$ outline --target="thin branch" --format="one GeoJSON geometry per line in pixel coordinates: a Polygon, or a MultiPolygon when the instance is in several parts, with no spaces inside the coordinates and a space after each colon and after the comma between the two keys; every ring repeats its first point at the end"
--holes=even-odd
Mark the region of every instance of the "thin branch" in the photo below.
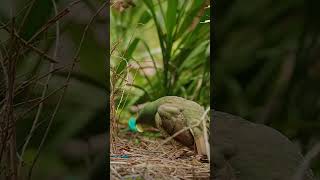
{"type": "Polygon", "coordinates": [[[9,81],[7,72],[6,68],[4,64],[4,60],[1,50],[0,52],[0,56],[1,60],[0,60],[2,71],[3,69],[3,73],[5,78],[5,88],[7,91],[8,87],[8,81],[9,81]]]}
{"type": "Polygon", "coordinates": [[[48,21],[45,25],[40,28],[40,30],[35,33],[27,42],[29,43],[31,42],[36,38],[42,33],[48,29],[53,23],[55,23],[70,12],[70,8],[76,4],[77,4],[82,1],[81,0],[77,0],[73,2],[68,5],[68,7],[67,7],[60,12],[54,17],[48,21]]]}
{"type": "MultiPolygon", "coordinates": [[[[3,60],[4,62],[4,59],[1,51],[0,50],[1,61],[0,59],[2,70],[3,68],[2,72],[3,70],[5,81],[5,93],[7,92],[8,88],[9,79],[6,67],[5,66],[3,60]]],[[[0,148],[1,146],[0,155],[0,162],[1,162],[5,148],[6,137],[7,136],[2,134],[4,133],[0,132],[0,138],[2,146],[1,144],[0,148]]],[[[5,103],[2,107],[1,112],[1,116],[2,114],[2,112],[6,110],[6,105],[5,103]]],[[[5,119],[4,117],[2,121],[0,118],[0,121],[1,125],[3,124],[1,123],[6,124],[5,119]]],[[[7,98],[5,98],[4,97],[3,102],[6,102],[7,100],[7,98]]]]}
{"type": "Polygon", "coordinates": [[[110,166],[110,168],[114,174],[120,178],[121,180],[122,178],[122,176],[112,167],[114,166],[110,166]]]}
{"type": "MultiPolygon", "coordinates": [[[[23,45],[31,49],[35,52],[39,54],[41,56],[45,58],[51,62],[52,63],[57,63],[57,60],[55,60],[56,57],[55,56],[53,57],[48,56],[47,54],[38,48],[32,45],[19,36],[16,32],[15,35],[20,41],[21,41],[23,45]]],[[[59,22],[58,20],[57,23],[59,22]]]]}
{"type": "Polygon", "coordinates": [[[292,179],[293,180],[303,180],[306,173],[309,168],[312,161],[314,159],[320,154],[320,142],[317,143],[317,144],[313,146],[313,147],[306,155],[303,162],[302,163],[296,172],[292,179]]]}
{"type": "MultiPolygon", "coordinates": [[[[24,117],[35,108],[38,107],[40,103],[46,100],[53,95],[63,89],[66,88],[66,85],[64,85],[60,87],[53,91],[42,100],[37,102],[37,103],[28,109],[24,112],[19,115],[16,119],[22,119],[24,117]]],[[[6,128],[8,129],[12,128],[14,124],[12,124],[8,127],[6,128]]],[[[30,135],[29,133],[28,135],[30,135]]]]}
{"type": "MultiPolygon", "coordinates": [[[[30,13],[33,6],[34,6],[35,2],[35,0],[31,0],[30,3],[30,4],[29,8],[28,8],[26,13],[25,13],[23,18],[20,24],[20,26],[18,32],[19,32],[19,34],[22,29],[26,21],[26,20],[30,13]]],[[[28,7],[27,5],[26,7],[28,7]]]]}
{"type": "Polygon", "coordinates": [[[277,106],[279,101],[278,100],[280,95],[282,95],[287,90],[289,83],[292,78],[294,71],[296,60],[294,56],[293,58],[294,55],[289,52],[288,59],[285,59],[281,68],[281,71],[279,77],[275,83],[275,88],[270,96],[270,97],[267,103],[266,103],[259,116],[260,116],[257,122],[258,123],[262,124],[266,124],[268,120],[273,113],[277,106]]]}
{"type": "Polygon", "coordinates": [[[26,104],[31,103],[35,101],[42,99],[38,97],[38,98],[31,99],[26,101],[14,104],[14,107],[16,107],[26,104]]]}
{"type": "MultiPolygon", "coordinates": [[[[22,42],[22,44],[26,47],[27,47],[31,49],[37,53],[41,56],[45,58],[51,62],[56,63],[58,62],[53,58],[49,56],[44,52],[38,48],[34,46],[25,40],[21,37],[19,36],[17,32],[14,32],[14,36],[17,37],[20,42],[22,42]]],[[[3,24],[4,28],[2,29],[4,29],[8,32],[12,31],[7,27],[6,28],[3,24]]]]}
{"type": "Polygon", "coordinates": [[[29,170],[28,179],[30,180],[32,175],[32,172],[36,162],[38,159],[42,150],[44,143],[45,142],[51,128],[51,126],[56,115],[62,102],[62,98],[63,99],[66,92],[67,86],[69,85],[72,72],[73,72],[73,70],[78,58],[79,58],[80,52],[82,48],[83,43],[90,26],[101,11],[106,7],[109,2],[110,1],[105,1],[97,11],[92,17],[89,22],[85,28],[77,51],[73,59],[73,63],[72,67],[71,67],[66,80],[65,85],[66,88],[64,88],[62,93],[59,98],[58,102],[55,108],[50,120],[44,135],[42,139],[38,149],[35,157],[33,161],[29,170]]]}
{"type": "MultiPolygon", "coordinates": [[[[40,76],[36,76],[32,78],[27,81],[22,83],[16,88],[15,89],[15,96],[19,95],[22,92],[25,87],[31,85],[33,83],[37,82],[39,80],[48,76],[48,74],[56,72],[64,69],[72,65],[73,64],[68,64],[63,67],[57,68],[44,74],[40,76]]],[[[1,100],[3,101],[0,101],[0,105],[4,103],[5,100],[1,100]]]]}
{"type": "MultiPolygon", "coordinates": [[[[52,76],[52,73],[49,73],[46,80],[45,85],[42,92],[41,99],[41,103],[39,104],[37,112],[31,128],[29,133],[30,135],[26,140],[23,146],[21,153],[21,157],[23,158],[23,156],[28,145],[32,137],[32,135],[36,128],[36,126],[38,123],[41,113],[43,109],[43,100],[45,97],[46,96],[49,85],[50,80],[52,76]]],[[[60,29],[59,20],[57,20],[56,23],[56,40],[53,58],[55,59],[57,55],[59,45],[60,33],[60,29]]],[[[54,8],[55,16],[58,14],[56,5],[55,0],[52,0],[52,3],[54,8]]],[[[20,177],[20,172],[22,164],[22,161],[19,161],[18,170],[18,177],[20,177]]],[[[50,63],[49,72],[50,70],[50,72],[54,70],[54,63],[50,63]]],[[[22,38],[23,42],[25,41],[22,38]]],[[[26,44],[28,44],[27,41],[26,44]]]]}

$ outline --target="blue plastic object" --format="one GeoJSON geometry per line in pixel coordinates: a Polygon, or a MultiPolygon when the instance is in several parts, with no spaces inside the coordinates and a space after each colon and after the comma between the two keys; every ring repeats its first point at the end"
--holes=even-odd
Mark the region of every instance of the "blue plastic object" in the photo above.
{"type": "Polygon", "coordinates": [[[124,155],[113,155],[110,157],[117,158],[121,158],[128,159],[130,157],[126,154],[122,154],[124,155]]]}
{"type": "Polygon", "coordinates": [[[131,117],[128,122],[129,129],[134,132],[138,132],[136,125],[136,119],[133,117],[131,117]]]}

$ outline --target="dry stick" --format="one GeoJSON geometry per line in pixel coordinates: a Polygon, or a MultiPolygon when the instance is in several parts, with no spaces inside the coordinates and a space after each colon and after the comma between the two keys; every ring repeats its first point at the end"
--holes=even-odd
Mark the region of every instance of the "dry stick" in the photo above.
{"type": "MultiPolygon", "coordinates": [[[[2,160],[3,154],[5,150],[7,147],[7,140],[9,140],[8,136],[11,134],[8,135],[7,126],[9,126],[10,122],[6,121],[8,119],[7,115],[8,117],[7,111],[8,113],[8,93],[9,89],[10,77],[8,71],[10,71],[10,66],[8,66],[8,70],[6,70],[5,64],[5,60],[6,59],[2,58],[4,60],[0,62],[3,62],[2,66],[4,70],[5,76],[6,82],[7,80],[5,92],[5,97],[3,100],[4,104],[5,103],[2,108],[1,111],[5,111],[4,114],[3,119],[3,123],[5,127],[3,128],[3,132],[1,132],[1,143],[3,146],[1,147],[0,154],[0,163],[2,160]]],[[[9,53],[5,50],[7,49],[4,49],[7,56],[8,58],[9,56],[9,53]]],[[[12,48],[11,46],[12,50],[14,48],[13,46],[14,42],[12,42],[11,44],[12,48]]],[[[10,154],[7,154],[7,158],[9,158],[10,154]]],[[[8,33],[12,34],[11,31],[8,33]]],[[[13,36],[11,36],[11,38],[12,40],[13,36]]],[[[12,54],[10,57],[13,57],[12,54]]],[[[9,65],[11,64],[9,63],[8,63],[9,65]]],[[[10,163],[11,162],[7,163],[10,164],[10,163]]],[[[13,27],[13,22],[12,25],[13,27]]],[[[6,169],[5,171],[7,171],[6,169]]]]}
{"type": "MultiPolygon", "coordinates": [[[[124,94],[124,90],[125,91],[123,88],[123,92],[122,92],[120,101],[116,109],[116,112],[118,112],[118,110],[121,104],[124,94]]],[[[132,40],[137,29],[136,27],[129,41],[129,45],[130,44],[132,40]]],[[[118,117],[120,118],[122,111],[126,101],[127,101],[127,99],[129,95],[127,95],[124,104],[123,102],[122,110],[120,112],[118,117]]],[[[123,61],[125,61],[127,65],[127,67],[129,67],[129,66],[128,62],[125,58],[121,57],[123,61]]],[[[129,75],[129,68],[126,68],[127,70],[127,81],[128,83],[129,75]]],[[[129,47],[125,50],[124,54],[126,54],[128,50],[129,47]]],[[[120,66],[118,66],[117,71],[119,67],[120,66]]]]}
{"type": "Polygon", "coordinates": [[[304,176],[310,165],[312,160],[319,155],[320,151],[320,142],[317,143],[317,144],[313,146],[313,147],[306,155],[304,160],[293,177],[292,180],[303,180],[304,178],[304,176]]]}
{"type": "MultiPolygon", "coordinates": [[[[12,30],[10,33],[12,41],[11,48],[12,51],[16,50],[17,54],[10,55],[8,63],[8,87],[6,97],[7,100],[6,105],[6,117],[8,125],[11,123],[14,124],[14,110],[13,105],[15,88],[14,83],[15,85],[16,65],[17,59],[19,55],[20,48],[16,46],[16,39],[14,36],[14,30],[15,20],[16,19],[12,18],[13,23],[12,24],[12,30]]],[[[13,173],[9,176],[11,180],[17,180],[17,174],[16,153],[16,130],[15,125],[11,130],[6,132],[5,138],[5,140],[8,135],[10,136],[9,142],[8,161],[9,168],[12,172],[13,173]],[[10,132],[9,134],[7,133],[10,132]]],[[[12,8],[11,10],[11,17],[12,15],[12,8]]]]}
{"type": "MultiPolygon", "coordinates": [[[[32,78],[27,81],[22,83],[16,88],[15,89],[15,96],[20,94],[23,90],[23,88],[33,83],[34,82],[36,82],[43,78],[47,77],[49,75],[47,74],[53,73],[57,71],[58,71],[62,70],[66,68],[70,65],[70,66],[73,64],[69,64],[63,67],[57,68],[44,74],[40,76],[36,76],[32,78]]],[[[0,100],[0,105],[5,102],[4,101],[3,99],[1,102],[0,100]]]]}
{"type": "Polygon", "coordinates": [[[21,31],[23,26],[24,26],[26,20],[30,13],[33,6],[34,6],[35,0],[31,0],[30,3],[31,3],[28,9],[27,10],[27,11],[24,16],[21,23],[20,27],[18,31],[20,34],[20,30],[21,31]]]}
{"type": "MultiPolygon", "coordinates": [[[[0,59],[1,67],[2,67],[5,79],[5,88],[7,92],[8,89],[8,85],[9,79],[6,67],[5,66],[3,61],[4,59],[1,51],[0,50],[0,55],[1,61],[0,59]]],[[[1,145],[2,143],[2,146],[0,152],[0,162],[1,162],[3,154],[5,147],[5,143],[6,145],[5,141],[6,137],[3,137],[3,133],[1,131],[0,134],[1,132],[0,140],[2,140],[1,145]]],[[[6,108],[6,105],[4,105],[3,108],[6,108]]],[[[2,120],[0,118],[0,124],[2,120]]],[[[4,109],[1,109],[1,113],[2,111],[4,109]]],[[[4,102],[6,99],[5,97],[4,102]]]]}
{"type": "Polygon", "coordinates": [[[201,125],[202,122],[206,120],[206,118],[205,118],[210,109],[211,108],[207,108],[207,109],[203,114],[200,121],[196,124],[192,126],[186,127],[180,130],[171,136],[167,138],[159,145],[154,150],[158,149],[165,144],[171,140],[178,135],[187,130],[191,130],[190,129],[198,126],[201,125]]]}
{"type": "MultiPolygon", "coordinates": [[[[10,23],[6,23],[0,22],[2,25],[1,24],[0,29],[2,29],[6,28],[9,24],[10,23]]],[[[2,43],[6,41],[2,41],[1,43],[2,43]]]]}
{"type": "Polygon", "coordinates": [[[116,48],[120,43],[122,41],[118,40],[113,46],[110,52],[111,52],[110,55],[112,55],[116,48]]]}
{"type": "Polygon", "coordinates": [[[39,101],[37,100],[42,99],[38,97],[33,99],[32,99],[18,103],[14,104],[14,107],[16,107],[26,104],[31,103],[35,101],[39,101]]]}
{"type": "MultiPolygon", "coordinates": [[[[45,97],[44,99],[38,102],[30,108],[28,109],[17,117],[16,119],[20,119],[24,117],[35,108],[39,106],[39,102],[40,103],[46,100],[54,94],[58,92],[62,89],[66,88],[66,85],[61,86],[60,88],[58,88],[45,97]]],[[[10,125],[7,127],[5,128],[9,129],[13,127],[15,122],[14,123],[10,125]]]]}
{"type": "Polygon", "coordinates": [[[188,29],[189,32],[195,31],[194,30],[197,26],[200,21],[202,16],[204,15],[206,7],[209,5],[210,5],[210,0],[205,0],[202,5],[196,16],[197,17],[194,17],[192,22],[188,29]]]}
{"type": "Polygon", "coordinates": [[[38,159],[45,141],[49,132],[54,119],[56,115],[61,104],[63,98],[66,92],[67,87],[70,81],[70,78],[73,71],[73,69],[78,58],[79,58],[80,52],[80,51],[82,48],[83,43],[90,26],[98,15],[108,3],[108,1],[105,1],[97,11],[92,17],[90,20],[90,21],[85,28],[79,46],[75,55],[73,59],[73,65],[68,73],[68,75],[66,81],[65,86],[56,106],[50,120],[44,135],[42,139],[38,149],[35,157],[32,163],[31,167],[29,171],[28,178],[29,180],[31,179],[33,167],[34,167],[37,160],[38,159]]]}
{"type": "Polygon", "coordinates": [[[0,50],[0,55],[1,61],[0,59],[1,67],[3,70],[4,75],[5,79],[5,88],[7,91],[8,87],[8,83],[9,79],[8,80],[7,72],[6,68],[4,64],[4,59],[1,51],[0,50]]]}
{"type": "MultiPolygon", "coordinates": [[[[129,96],[129,95],[128,93],[123,104],[121,110],[119,114],[119,120],[122,112],[123,112],[125,104],[126,103],[129,96]]],[[[129,82],[128,84],[129,78],[129,68],[126,69],[128,69],[127,76],[127,80],[125,86],[128,86],[129,82]]],[[[135,71],[135,73],[133,77],[133,82],[135,80],[137,73],[137,71],[135,71]]],[[[130,86],[128,90],[129,92],[133,86],[130,86]]],[[[123,92],[124,94],[124,91],[123,92]]],[[[120,102],[121,104],[121,101],[120,102]]],[[[118,112],[118,109],[117,110],[118,112]]]]}
{"type": "MultiPolygon", "coordinates": [[[[116,112],[118,112],[118,110],[121,104],[124,94],[125,89],[124,88],[121,94],[121,97],[118,105],[116,109],[116,112]]],[[[126,76],[127,74],[126,79],[127,82],[129,78],[129,70],[130,69],[126,68],[127,71],[126,76]]],[[[126,59],[123,59],[123,62],[124,60],[128,68],[128,63],[126,59]]]]}
{"type": "MultiPolygon", "coordinates": [[[[31,40],[27,41],[23,39],[23,38],[19,36],[17,32],[14,32],[14,36],[17,37],[20,42],[22,42],[23,45],[28,48],[39,54],[42,58],[43,57],[51,62],[57,63],[57,61],[53,58],[49,56],[44,52],[38,48],[34,46],[31,44],[31,40]]],[[[6,27],[3,28],[8,32],[10,32],[10,29],[6,27]]],[[[64,15],[68,14],[66,13],[64,14],[62,15],[64,15]]],[[[59,17],[61,18],[64,16],[59,17]]],[[[58,17],[57,22],[59,19],[58,17]]]]}
{"type": "MultiPolygon", "coordinates": [[[[52,63],[57,63],[56,59],[55,61],[56,56],[52,57],[49,56],[44,52],[38,48],[32,45],[19,36],[16,32],[15,35],[20,41],[21,41],[23,45],[31,49],[35,52],[39,54],[41,56],[45,58],[51,62],[52,63]]],[[[58,19],[56,23],[59,24],[58,22],[60,21],[58,19]]]]}
{"type": "Polygon", "coordinates": [[[121,180],[122,178],[122,176],[114,169],[112,165],[111,164],[110,168],[113,172],[113,173],[119,177],[121,180]]]}
{"type": "MultiPolygon", "coordinates": [[[[51,73],[58,72],[56,71],[61,71],[65,69],[70,66],[72,66],[73,63],[69,63],[71,64],[64,65],[63,67],[56,68],[51,71],[47,72],[40,76],[35,76],[31,78],[27,81],[22,82],[19,86],[15,88],[15,92],[14,95],[16,96],[20,94],[26,86],[28,86],[32,84],[33,83],[35,83],[41,79],[46,77],[51,73]]],[[[4,101],[3,99],[1,102],[0,100],[0,106],[4,101]]]]}
{"type": "MultiPolygon", "coordinates": [[[[122,102],[125,90],[123,87],[123,91],[122,91],[120,100],[118,105],[116,109],[114,110],[115,114],[118,114],[118,119],[119,118],[121,117],[121,114],[123,110],[123,106],[125,105],[125,101],[126,102],[129,95],[126,96],[122,107],[122,110],[118,113],[118,109],[120,108],[121,102],[122,102]]],[[[124,62],[125,60],[125,62],[127,66],[126,71],[127,69],[126,73],[127,71],[126,75],[126,79],[124,79],[124,78],[120,76],[121,80],[122,80],[120,84],[124,81],[123,80],[127,83],[123,86],[126,86],[128,84],[129,78],[129,66],[128,62],[125,58],[121,57],[118,58],[121,58],[124,62]]],[[[118,134],[118,127],[116,127],[115,128],[115,133],[118,134]]],[[[114,120],[114,124],[116,124],[116,126],[117,126],[116,122],[114,120]]],[[[131,40],[130,38],[129,45],[131,41],[131,40]]],[[[136,74],[135,72],[134,79],[136,75],[136,74]]],[[[118,65],[117,69],[117,71],[119,67],[118,65]]],[[[113,88],[113,93],[115,92],[113,88]]],[[[125,71],[124,69],[123,72],[125,71]]],[[[113,95],[112,97],[114,97],[113,95]]],[[[127,49],[126,50],[127,52],[127,49]]],[[[116,77],[116,74],[115,75],[116,77]]]]}
{"type": "MultiPolygon", "coordinates": [[[[23,38],[19,38],[19,40],[23,42],[24,46],[26,46],[28,47],[39,54],[47,59],[52,62],[56,62],[54,59],[46,55],[39,49],[29,44],[33,41],[33,40],[37,38],[40,34],[47,30],[53,23],[55,23],[65,16],[70,12],[70,8],[76,4],[82,1],[78,0],[69,4],[69,6],[63,10],[58,14],[47,22],[44,26],[41,27],[39,31],[38,31],[27,41],[23,40],[23,38]]],[[[1,22],[3,26],[1,26],[7,30],[6,25],[1,22]]],[[[13,34],[16,36],[16,33],[13,34]]]]}
{"type": "Polygon", "coordinates": [[[143,69],[141,65],[137,60],[133,59],[137,64],[139,67],[139,69],[141,69],[143,73],[145,78],[150,85],[150,86],[153,90],[154,88],[151,81],[148,77],[146,73],[145,74],[145,70],[144,72],[143,69]]]}
{"type": "MultiPolygon", "coordinates": [[[[23,146],[20,157],[23,158],[25,151],[32,137],[33,133],[35,130],[39,120],[43,107],[43,101],[47,93],[48,88],[50,80],[52,76],[52,73],[49,73],[46,80],[45,85],[45,86],[43,89],[39,106],[34,120],[28,136],[23,146]]],[[[54,60],[57,56],[58,48],[59,47],[60,31],[59,20],[57,20],[56,23],[56,40],[53,58],[54,60]]],[[[58,14],[56,5],[55,0],[52,0],[52,3],[54,8],[55,16],[58,14]]],[[[20,172],[22,164],[22,163],[21,159],[19,162],[18,171],[18,177],[20,177],[20,172]]],[[[52,61],[50,64],[49,70],[50,72],[54,70],[54,64],[52,61]]],[[[25,42],[21,37],[23,43],[27,44],[29,43],[25,42]]]]}
{"type": "Polygon", "coordinates": [[[71,3],[70,3],[68,7],[64,9],[60,12],[54,17],[48,21],[45,25],[40,28],[40,30],[35,33],[27,42],[29,43],[31,42],[36,38],[43,32],[47,30],[52,24],[56,22],[60,19],[66,15],[70,12],[70,8],[76,4],[82,1],[78,0],[76,1],[75,1],[71,3]]]}
{"type": "Polygon", "coordinates": [[[36,82],[43,78],[47,77],[48,75],[61,70],[65,69],[69,66],[72,66],[72,62],[71,64],[66,65],[63,67],[58,68],[54,69],[53,70],[46,73],[40,76],[35,76],[27,81],[23,83],[17,87],[17,91],[18,95],[19,93],[18,91],[24,88],[24,87],[29,85],[33,83],[34,82],[36,82]]]}
{"type": "Polygon", "coordinates": [[[261,124],[266,124],[271,115],[277,107],[278,106],[278,102],[279,96],[281,96],[286,90],[292,78],[294,71],[295,66],[295,62],[296,60],[291,56],[295,56],[291,54],[290,53],[288,59],[285,60],[281,68],[281,71],[279,77],[276,82],[275,87],[276,87],[273,91],[268,101],[263,108],[259,116],[260,116],[257,122],[261,124]]]}

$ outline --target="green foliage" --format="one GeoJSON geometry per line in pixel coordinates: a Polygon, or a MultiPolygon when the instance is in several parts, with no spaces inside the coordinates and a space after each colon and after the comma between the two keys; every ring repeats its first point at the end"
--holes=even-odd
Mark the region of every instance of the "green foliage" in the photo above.
{"type": "MultiPolygon", "coordinates": [[[[113,66],[116,67],[118,74],[124,71],[128,64],[135,63],[143,65],[147,61],[152,62],[150,63],[156,74],[150,75],[145,73],[140,68],[136,71],[130,70],[132,74],[135,74],[134,85],[135,89],[130,89],[128,93],[132,96],[127,103],[127,106],[152,100],[168,95],[175,95],[180,96],[197,101],[205,106],[209,106],[210,72],[209,66],[210,30],[209,24],[201,23],[195,20],[200,11],[203,11],[203,5],[204,1],[180,1],[176,0],[170,1],[155,1],[143,0],[143,4],[137,1],[136,7],[128,9],[121,13],[114,10],[111,17],[111,28],[111,37],[113,44],[120,40],[124,43],[117,45],[118,54],[112,56],[113,66]],[[156,50],[160,50],[160,54],[155,53],[156,50]]],[[[206,9],[201,17],[201,21],[208,18],[209,9],[206,9]]]]}

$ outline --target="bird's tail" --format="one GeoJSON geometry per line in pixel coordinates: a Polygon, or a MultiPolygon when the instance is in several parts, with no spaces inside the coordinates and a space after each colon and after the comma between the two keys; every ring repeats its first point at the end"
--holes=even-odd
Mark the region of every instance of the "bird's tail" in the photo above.
{"type": "Polygon", "coordinates": [[[207,143],[204,136],[202,135],[198,137],[195,140],[196,147],[197,151],[198,154],[205,155],[209,157],[209,153],[207,149],[207,143]]]}

